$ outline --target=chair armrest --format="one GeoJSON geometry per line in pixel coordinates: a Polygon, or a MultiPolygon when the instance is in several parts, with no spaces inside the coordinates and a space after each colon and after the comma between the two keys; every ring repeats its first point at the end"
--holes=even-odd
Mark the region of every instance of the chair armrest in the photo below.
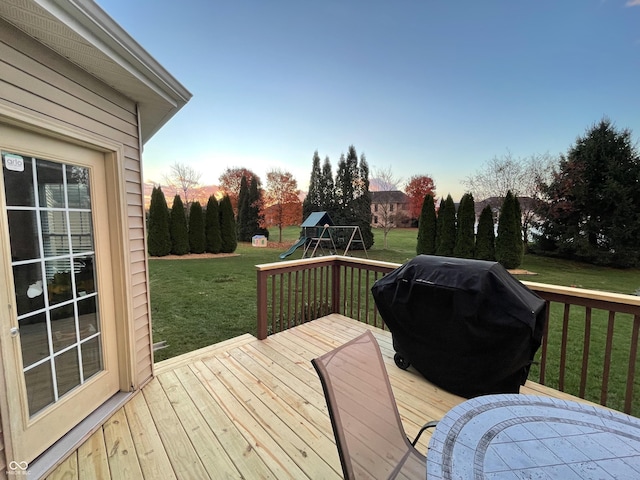
{"type": "Polygon", "coordinates": [[[414,448],[417,443],[419,439],[422,434],[426,429],[435,427],[438,423],[438,421],[431,421],[429,422],[428,422],[422,426],[414,440],[411,443],[414,448]]]}

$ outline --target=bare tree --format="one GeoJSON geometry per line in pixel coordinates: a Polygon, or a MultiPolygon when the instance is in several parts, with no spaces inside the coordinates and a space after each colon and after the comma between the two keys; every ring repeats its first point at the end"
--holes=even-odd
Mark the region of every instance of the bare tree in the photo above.
{"type": "Polygon", "coordinates": [[[387,238],[388,234],[392,229],[397,227],[400,221],[404,219],[405,213],[400,209],[403,204],[400,197],[404,198],[404,193],[398,190],[398,186],[402,181],[401,177],[396,177],[393,173],[391,167],[386,168],[374,168],[374,177],[371,182],[375,187],[377,191],[372,192],[372,204],[374,221],[374,227],[382,228],[383,232],[383,240],[384,250],[388,247],[387,238]]]}
{"type": "Polygon", "coordinates": [[[528,157],[516,158],[509,152],[501,157],[494,157],[483,165],[484,166],[462,182],[478,201],[494,201],[493,207],[501,205],[506,194],[509,190],[519,199],[522,217],[523,238],[527,240],[535,216],[535,212],[542,195],[541,185],[549,182],[554,166],[558,163],[558,159],[547,153],[543,154],[535,154],[528,157]]]}
{"type": "Polygon", "coordinates": [[[173,190],[174,195],[183,195],[185,205],[189,205],[192,200],[192,192],[199,184],[201,173],[196,171],[191,167],[178,162],[176,162],[170,166],[170,173],[163,177],[168,187],[173,190]]]}

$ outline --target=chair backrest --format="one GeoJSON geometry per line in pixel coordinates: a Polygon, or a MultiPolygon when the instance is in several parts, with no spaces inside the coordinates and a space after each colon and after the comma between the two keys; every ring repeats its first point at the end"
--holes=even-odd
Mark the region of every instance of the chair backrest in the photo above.
{"type": "Polygon", "coordinates": [[[367,332],[330,352],[312,361],[321,381],[326,399],[345,479],[426,478],[426,458],[413,447],[405,434],[379,346],[372,333],[367,332]]]}

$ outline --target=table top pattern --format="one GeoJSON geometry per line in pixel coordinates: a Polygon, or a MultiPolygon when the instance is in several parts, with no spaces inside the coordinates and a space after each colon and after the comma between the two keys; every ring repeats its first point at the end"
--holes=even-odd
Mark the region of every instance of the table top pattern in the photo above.
{"type": "Polygon", "coordinates": [[[517,394],[479,396],[463,403],[449,411],[436,427],[429,445],[427,460],[427,479],[492,479],[556,479],[569,480],[600,479],[640,479],[640,419],[600,407],[552,398],[517,394]]]}

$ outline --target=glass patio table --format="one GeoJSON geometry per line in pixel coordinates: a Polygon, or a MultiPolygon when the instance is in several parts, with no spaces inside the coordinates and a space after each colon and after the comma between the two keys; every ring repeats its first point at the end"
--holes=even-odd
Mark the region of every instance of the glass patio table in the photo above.
{"type": "Polygon", "coordinates": [[[640,479],[640,419],[601,407],[577,402],[537,396],[516,394],[499,394],[473,398],[451,409],[438,424],[430,440],[426,464],[428,479],[556,479],[569,480],[600,479],[640,479]]]}

